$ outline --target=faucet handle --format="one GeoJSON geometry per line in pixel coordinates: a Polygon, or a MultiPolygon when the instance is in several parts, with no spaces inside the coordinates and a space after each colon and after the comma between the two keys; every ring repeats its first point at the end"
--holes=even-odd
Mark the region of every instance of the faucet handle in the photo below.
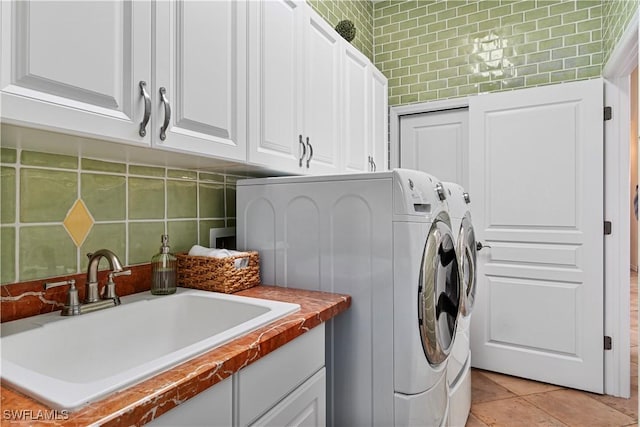
{"type": "Polygon", "coordinates": [[[42,287],[46,290],[50,290],[49,289],[66,285],[71,285],[71,286],[70,290],[75,288],[75,280],[73,279],[68,279],[70,280],[65,280],[57,282],[44,282],[42,287]]]}
{"type": "Polygon", "coordinates": [[[44,289],[47,290],[52,288],[67,285],[71,285],[67,292],[67,299],[65,304],[60,314],[64,316],[69,316],[76,315],[80,314],[80,306],[78,292],[75,286],[76,280],[72,279],[62,281],[49,283],[45,282],[43,285],[44,289]]]}
{"type": "Polygon", "coordinates": [[[126,270],[122,271],[114,272],[113,271],[108,274],[108,280],[104,288],[104,295],[103,299],[112,299],[116,305],[120,305],[120,300],[118,295],[116,294],[115,287],[114,277],[126,275],[130,276],[132,274],[131,270],[126,270]]]}
{"type": "Polygon", "coordinates": [[[129,270],[125,270],[117,272],[112,272],[108,274],[112,277],[125,276],[129,276],[133,273],[132,272],[129,268],[129,270]]]}

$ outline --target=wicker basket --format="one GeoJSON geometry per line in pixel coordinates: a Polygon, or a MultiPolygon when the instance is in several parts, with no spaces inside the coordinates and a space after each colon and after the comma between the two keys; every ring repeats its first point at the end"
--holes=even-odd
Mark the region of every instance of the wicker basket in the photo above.
{"type": "Polygon", "coordinates": [[[190,256],[185,253],[176,254],[178,263],[177,280],[178,286],[225,293],[231,293],[246,289],[260,284],[259,265],[259,256],[257,251],[248,251],[248,266],[237,268],[236,260],[247,258],[247,255],[236,255],[223,258],[218,258],[199,256],[190,256]]]}

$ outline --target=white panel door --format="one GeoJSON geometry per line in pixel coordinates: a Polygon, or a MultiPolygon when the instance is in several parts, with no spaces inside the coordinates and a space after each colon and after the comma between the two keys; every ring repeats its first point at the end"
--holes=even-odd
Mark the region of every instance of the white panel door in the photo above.
{"type": "Polygon", "coordinates": [[[371,134],[371,113],[370,64],[367,58],[350,44],[345,42],[343,58],[343,82],[344,86],[343,93],[344,98],[343,147],[343,169],[348,172],[369,171],[368,157],[369,153],[369,145],[371,134]]]}
{"type": "Polygon", "coordinates": [[[592,80],[474,97],[470,98],[470,191],[474,199],[474,223],[477,239],[491,246],[478,253],[478,288],[471,332],[472,363],[477,367],[541,381],[601,393],[603,389],[603,154],[602,80],[592,80]]]}
{"type": "Polygon", "coordinates": [[[341,109],[341,76],[340,71],[341,49],[341,37],[326,21],[309,7],[305,7],[304,32],[304,58],[305,68],[302,76],[303,82],[302,103],[303,119],[300,131],[303,135],[308,152],[303,166],[308,168],[311,173],[337,173],[339,168],[340,127],[341,109]]]}
{"type": "Polygon", "coordinates": [[[2,70],[0,83],[2,90],[2,117],[5,122],[55,130],[129,143],[148,145],[150,141],[148,125],[145,137],[140,135],[140,125],[144,116],[145,104],[139,84],[146,81],[146,90],[150,91],[151,65],[151,2],[98,1],[84,2],[41,1],[2,2],[2,70]]]}
{"type": "Polygon", "coordinates": [[[250,143],[248,155],[249,162],[267,166],[277,170],[295,173],[301,173],[303,148],[298,101],[300,97],[300,80],[303,71],[300,50],[302,25],[303,2],[283,0],[249,2],[249,106],[250,128],[249,135],[250,143]]]}
{"type": "Polygon", "coordinates": [[[226,1],[207,2],[174,0],[155,2],[155,82],[153,90],[155,118],[153,133],[154,147],[238,160],[246,160],[246,55],[247,49],[246,26],[247,17],[246,2],[226,1]],[[164,88],[169,110],[161,100],[160,88],[164,88]],[[169,118],[164,136],[161,131],[168,116],[169,118]]]}
{"type": "Polygon", "coordinates": [[[402,116],[400,123],[400,167],[422,171],[432,174],[442,181],[455,182],[468,189],[468,109],[463,109],[450,110],[402,116]]]}
{"type": "Polygon", "coordinates": [[[371,134],[368,154],[372,157],[373,163],[370,168],[373,171],[383,171],[388,169],[388,146],[387,142],[388,136],[388,83],[387,79],[383,73],[373,66],[370,67],[372,73],[371,77],[372,105],[371,134]]]}

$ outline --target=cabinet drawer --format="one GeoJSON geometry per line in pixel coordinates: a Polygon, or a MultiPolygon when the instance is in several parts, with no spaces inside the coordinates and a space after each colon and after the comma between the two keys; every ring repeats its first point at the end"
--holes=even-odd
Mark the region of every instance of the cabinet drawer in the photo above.
{"type": "Polygon", "coordinates": [[[240,427],[248,425],[271,408],[325,365],[325,356],[324,352],[325,336],[324,323],[308,332],[244,369],[240,370],[237,375],[238,419],[240,427]]]}
{"type": "Polygon", "coordinates": [[[224,427],[232,425],[232,378],[229,377],[169,411],[146,425],[157,427],[165,426],[169,427],[180,426],[186,427],[191,426],[219,426],[224,427]]]}

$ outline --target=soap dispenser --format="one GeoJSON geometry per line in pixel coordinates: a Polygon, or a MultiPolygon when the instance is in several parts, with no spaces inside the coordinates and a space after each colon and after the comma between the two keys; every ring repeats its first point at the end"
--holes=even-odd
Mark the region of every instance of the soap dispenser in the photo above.
{"type": "Polygon", "coordinates": [[[170,252],[170,248],[168,244],[169,236],[164,233],[161,237],[161,243],[160,252],[151,258],[152,276],[151,293],[154,295],[168,295],[176,292],[177,266],[177,258],[170,252]]]}

